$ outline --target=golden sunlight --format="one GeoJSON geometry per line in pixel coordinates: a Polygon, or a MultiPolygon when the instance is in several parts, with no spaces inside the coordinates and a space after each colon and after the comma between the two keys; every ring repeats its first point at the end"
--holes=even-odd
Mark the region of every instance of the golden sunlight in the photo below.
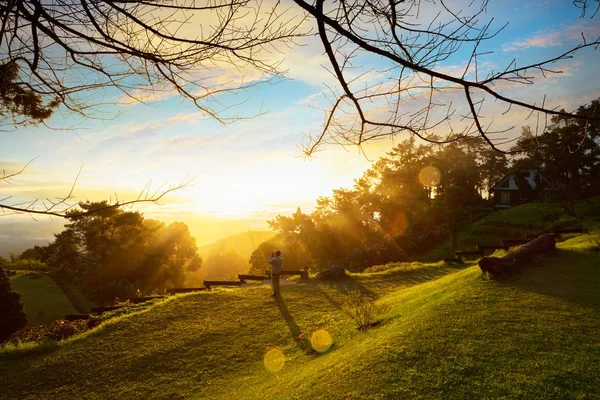
{"type": "Polygon", "coordinates": [[[197,177],[195,185],[177,194],[181,198],[195,203],[197,209],[215,214],[220,217],[239,217],[248,216],[254,212],[269,211],[279,212],[282,206],[288,206],[293,209],[304,203],[314,203],[316,198],[330,194],[332,188],[340,184],[350,184],[370,165],[366,159],[350,164],[342,158],[336,158],[337,153],[332,152],[333,156],[328,159],[305,161],[285,155],[273,155],[263,159],[240,159],[239,164],[201,174],[197,177]]]}

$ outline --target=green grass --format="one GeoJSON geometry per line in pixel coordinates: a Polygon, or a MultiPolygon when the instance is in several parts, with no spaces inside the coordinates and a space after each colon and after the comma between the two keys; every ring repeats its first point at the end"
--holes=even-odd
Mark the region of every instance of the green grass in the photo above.
{"type": "Polygon", "coordinates": [[[13,290],[21,294],[25,312],[29,326],[48,324],[58,319],[64,319],[65,315],[79,313],[76,309],[53,279],[43,273],[39,278],[32,279],[24,272],[20,272],[11,279],[11,285],[13,290]]]}
{"type": "Polygon", "coordinates": [[[83,292],[73,283],[67,279],[63,278],[53,277],[53,279],[76,309],[77,309],[78,313],[85,314],[90,314],[91,308],[96,307],[96,304],[87,298],[83,292]]]}
{"type": "MultiPolygon", "coordinates": [[[[559,224],[572,220],[558,204],[538,202],[526,204],[496,211],[467,226],[459,232],[457,250],[475,250],[477,245],[502,245],[502,239],[525,239],[528,234],[534,234],[553,226],[553,221],[548,219],[553,213],[559,217],[554,223],[559,224]]],[[[587,228],[592,232],[600,228],[600,196],[577,203],[576,208],[577,215],[584,217],[584,221],[578,225],[587,228]]],[[[421,261],[430,262],[452,257],[450,240],[448,239],[441,244],[419,258],[421,261]]]]}
{"type": "Polygon", "coordinates": [[[563,241],[556,252],[536,259],[518,275],[499,281],[486,280],[474,264],[455,269],[443,264],[396,264],[375,268],[368,274],[353,274],[344,281],[329,285],[315,281],[282,287],[283,300],[269,298],[269,287],[261,286],[175,296],[138,313],[118,317],[81,336],[53,346],[6,350],[0,354],[0,383],[7,398],[85,398],[332,399],[588,399],[600,398],[600,253],[594,244],[600,237],[588,234],[563,241]],[[377,301],[390,307],[381,325],[361,333],[344,311],[345,291],[355,288],[378,297],[377,301]],[[326,329],[335,341],[329,351],[321,354],[312,351],[308,341],[297,339],[300,332],[309,335],[319,329],[326,329]],[[284,367],[275,373],[264,366],[264,355],[273,348],[285,353],[284,367]]]}

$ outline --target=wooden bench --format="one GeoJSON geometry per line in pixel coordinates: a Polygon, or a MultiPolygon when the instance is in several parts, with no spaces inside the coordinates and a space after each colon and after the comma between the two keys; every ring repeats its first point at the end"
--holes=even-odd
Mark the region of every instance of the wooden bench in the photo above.
{"type": "Polygon", "coordinates": [[[209,290],[210,290],[212,286],[241,286],[243,282],[239,281],[204,281],[204,286],[209,290]]]}
{"type": "Polygon", "coordinates": [[[504,250],[508,250],[508,246],[504,245],[476,245],[477,249],[483,252],[483,251],[488,250],[496,250],[500,249],[504,250]]]}
{"type": "Polygon", "coordinates": [[[182,293],[186,293],[198,291],[203,291],[208,289],[205,287],[201,287],[199,288],[173,288],[167,289],[167,293],[172,295],[175,294],[182,293]]]}
{"type": "Polygon", "coordinates": [[[269,279],[269,276],[249,275],[238,274],[238,279],[239,279],[241,283],[245,283],[248,280],[263,281],[269,279]]]}
{"type": "Polygon", "coordinates": [[[483,251],[477,250],[475,251],[456,251],[455,254],[456,256],[460,258],[460,257],[479,256],[483,256],[483,251]]]}

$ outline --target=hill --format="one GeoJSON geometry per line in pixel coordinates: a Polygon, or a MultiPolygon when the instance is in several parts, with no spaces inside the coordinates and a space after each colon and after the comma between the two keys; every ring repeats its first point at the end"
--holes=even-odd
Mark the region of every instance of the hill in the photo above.
{"type": "Polygon", "coordinates": [[[595,398],[600,397],[600,295],[597,289],[600,282],[600,236],[584,235],[560,243],[556,253],[538,258],[518,275],[501,281],[488,281],[473,263],[460,268],[439,264],[394,264],[371,269],[371,273],[353,274],[343,283],[327,284],[311,279],[307,283],[285,286],[283,300],[270,298],[268,287],[260,286],[175,296],[144,311],[108,321],[89,333],[54,346],[6,350],[0,354],[0,382],[7,398],[201,398],[214,399],[253,398],[401,399],[528,398],[542,399],[595,398]],[[390,307],[381,324],[365,332],[358,332],[345,311],[346,290],[354,288],[378,297],[377,301],[390,307]],[[302,332],[309,338],[316,333],[319,338],[330,336],[333,342],[328,352],[316,353],[307,340],[297,339],[302,332]]]}
{"type": "MultiPolygon", "coordinates": [[[[487,215],[471,224],[467,224],[458,234],[457,250],[475,250],[476,244],[487,245],[502,245],[502,239],[524,239],[530,234],[535,234],[543,230],[562,223],[573,220],[559,204],[538,202],[525,204],[515,207],[499,210],[487,215]]],[[[581,201],[576,206],[576,213],[584,219],[578,226],[588,228],[591,232],[597,230],[600,226],[600,196],[581,201]]],[[[425,261],[434,261],[452,256],[450,240],[446,241],[418,259],[425,261]]]]}
{"type": "Polygon", "coordinates": [[[202,246],[198,246],[198,254],[204,259],[211,255],[220,254],[224,254],[233,251],[237,252],[239,256],[248,261],[252,253],[262,242],[269,239],[275,235],[275,233],[271,231],[248,231],[239,234],[233,235],[221,240],[202,246]]]}
{"type": "Polygon", "coordinates": [[[19,271],[19,273],[11,278],[11,285],[13,290],[21,294],[28,323],[29,326],[48,324],[58,319],[62,319],[69,314],[78,314],[77,310],[62,290],[53,279],[47,275],[40,273],[31,273],[29,274],[24,271],[19,271]]]}

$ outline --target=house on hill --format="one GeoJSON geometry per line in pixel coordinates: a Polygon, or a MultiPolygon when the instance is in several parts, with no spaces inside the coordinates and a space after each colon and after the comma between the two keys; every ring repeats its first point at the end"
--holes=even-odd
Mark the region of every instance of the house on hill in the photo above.
{"type": "Polygon", "coordinates": [[[536,200],[548,200],[554,197],[556,193],[556,188],[542,175],[534,168],[529,170],[507,175],[497,182],[493,187],[494,205],[495,208],[507,208],[536,200]]]}

